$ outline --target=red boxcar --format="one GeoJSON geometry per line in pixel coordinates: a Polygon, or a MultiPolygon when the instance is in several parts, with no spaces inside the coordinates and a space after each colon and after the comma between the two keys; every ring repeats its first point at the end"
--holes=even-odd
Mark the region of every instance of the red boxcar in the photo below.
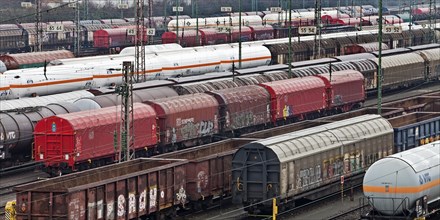
{"type": "Polygon", "coordinates": [[[202,40],[203,45],[213,45],[218,44],[229,43],[229,34],[227,33],[218,33],[218,30],[215,28],[209,28],[205,29],[201,29],[199,30],[202,35],[202,40]]]}
{"type": "Polygon", "coordinates": [[[307,113],[316,112],[319,110],[325,110],[327,107],[326,103],[327,97],[326,90],[326,86],[323,80],[317,77],[305,77],[303,78],[296,78],[259,84],[268,90],[271,96],[271,109],[272,119],[274,122],[292,117],[304,118],[307,113]]]}
{"type": "Polygon", "coordinates": [[[252,127],[258,125],[263,125],[271,122],[270,113],[270,96],[266,89],[262,87],[254,85],[246,86],[235,88],[207,92],[216,98],[220,106],[220,127],[221,132],[233,131],[244,128],[252,127]]]}
{"type": "Polygon", "coordinates": [[[239,27],[234,26],[231,30],[230,41],[231,42],[238,42],[241,36],[241,41],[243,42],[248,41],[252,41],[253,37],[251,28],[244,26],[241,27],[241,35],[240,37],[239,27]]]}
{"type": "MultiPolygon", "coordinates": [[[[197,41],[197,31],[195,30],[185,30],[179,32],[179,44],[182,46],[187,47],[202,46],[202,34],[199,30],[198,39],[197,41]]],[[[165,32],[162,36],[162,43],[165,44],[172,43],[176,43],[176,32],[165,32]]]]}
{"type": "MultiPolygon", "coordinates": [[[[379,47],[379,45],[377,42],[373,42],[371,43],[357,44],[353,44],[344,46],[343,51],[344,49],[344,55],[355,54],[361,53],[372,52],[378,51],[379,47]]],[[[389,49],[387,44],[383,43],[382,44],[382,49],[385,50],[389,49]]]]}
{"type": "Polygon", "coordinates": [[[352,107],[359,103],[361,103],[365,100],[364,77],[361,73],[355,70],[345,70],[341,71],[333,72],[331,75],[329,74],[316,75],[316,77],[322,78],[326,83],[328,88],[331,88],[331,92],[328,96],[329,100],[328,107],[332,109],[340,109],[345,112],[346,111],[351,110],[352,107]]]}
{"type": "MultiPolygon", "coordinates": [[[[76,169],[75,165],[87,161],[91,158],[97,159],[110,158],[112,163],[116,152],[114,145],[114,131],[119,133],[121,124],[120,107],[109,107],[103,109],[79,112],[48,117],[39,121],[36,125],[34,134],[35,148],[34,153],[36,161],[44,161],[48,167],[66,166],[76,169]]],[[[141,103],[134,103],[133,109],[134,113],[134,149],[143,149],[147,146],[155,146],[157,142],[156,127],[156,113],[152,107],[141,103]]]]}
{"type": "Polygon", "coordinates": [[[274,39],[274,29],[272,26],[268,25],[266,26],[252,26],[248,27],[252,30],[252,39],[255,41],[261,40],[274,39]]]}
{"type": "MultiPolygon", "coordinates": [[[[161,145],[167,145],[203,137],[212,135],[218,133],[218,118],[219,114],[218,109],[218,102],[214,97],[207,94],[201,94],[185,95],[183,96],[147,101],[155,110],[157,114],[161,145]]],[[[163,151],[167,151],[163,148],[159,149],[163,151]]]]}
{"type": "MultiPolygon", "coordinates": [[[[93,34],[94,47],[97,48],[107,48],[122,47],[131,46],[135,44],[135,35],[129,35],[128,32],[131,29],[135,29],[135,27],[120,27],[120,28],[96,30],[93,34]]],[[[144,29],[144,41],[146,44],[148,37],[146,34],[146,29],[144,29]]]]}
{"type": "Polygon", "coordinates": [[[322,23],[327,24],[332,24],[333,22],[333,20],[341,19],[341,18],[345,19],[350,18],[350,16],[346,14],[341,13],[340,12],[338,17],[338,14],[330,14],[322,15],[321,17],[322,23]]]}

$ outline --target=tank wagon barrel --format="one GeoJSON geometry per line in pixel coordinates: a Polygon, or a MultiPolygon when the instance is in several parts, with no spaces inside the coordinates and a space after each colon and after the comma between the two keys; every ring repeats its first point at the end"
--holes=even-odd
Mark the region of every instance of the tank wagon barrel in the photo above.
{"type": "Polygon", "coordinates": [[[440,141],[430,143],[406,151],[391,155],[376,162],[370,166],[365,175],[363,182],[363,190],[365,195],[375,211],[379,213],[371,216],[373,218],[376,216],[393,216],[394,219],[406,219],[409,217],[418,217],[428,214],[428,206],[440,199],[440,141]]]}

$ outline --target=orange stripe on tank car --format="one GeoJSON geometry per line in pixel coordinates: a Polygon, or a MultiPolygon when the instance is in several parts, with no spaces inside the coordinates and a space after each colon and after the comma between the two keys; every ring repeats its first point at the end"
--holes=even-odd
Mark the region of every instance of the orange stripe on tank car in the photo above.
{"type": "Polygon", "coordinates": [[[382,193],[386,194],[397,193],[405,194],[418,193],[429,189],[435,187],[440,186],[440,179],[436,179],[436,180],[429,182],[419,186],[396,187],[390,186],[389,186],[387,192],[385,186],[373,186],[365,185],[363,186],[363,190],[364,192],[377,193],[382,193]]]}
{"type": "Polygon", "coordinates": [[[0,87],[0,90],[9,90],[10,89],[9,85],[8,87],[0,87]]]}
{"type": "Polygon", "coordinates": [[[78,78],[66,80],[60,80],[45,82],[40,82],[29,84],[11,84],[10,87],[13,88],[24,88],[37,87],[41,86],[54,85],[68,83],[79,82],[84,81],[88,81],[93,79],[93,77],[88,77],[84,78],[78,78]]]}
{"type": "Polygon", "coordinates": [[[109,78],[118,77],[122,77],[123,74],[107,74],[105,75],[93,75],[93,78],[109,78]]]}
{"type": "Polygon", "coordinates": [[[176,70],[181,69],[194,68],[203,67],[207,66],[220,65],[220,62],[214,62],[210,63],[198,64],[182,66],[170,67],[165,67],[161,68],[164,70],[176,70]]]}
{"type": "MultiPolygon", "coordinates": [[[[244,61],[252,61],[266,59],[271,59],[271,56],[266,56],[262,57],[250,58],[242,59],[242,63],[244,61]]],[[[238,63],[239,61],[239,59],[234,59],[236,60],[232,60],[220,61],[223,63],[234,63],[232,62],[238,63]]]]}

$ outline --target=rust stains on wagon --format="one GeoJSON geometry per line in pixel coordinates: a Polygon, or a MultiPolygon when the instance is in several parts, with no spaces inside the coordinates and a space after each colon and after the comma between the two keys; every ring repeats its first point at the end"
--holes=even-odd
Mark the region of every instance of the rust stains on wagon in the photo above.
{"type": "Polygon", "coordinates": [[[184,168],[188,161],[171,159],[137,159],[131,161],[59,177],[45,181],[21,186],[14,189],[17,193],[17,219],[125,219],[131,219],[156,212],[170,206],[177,205],[181,203],[174,195],[178,194],[181,189],[186,189],[186,172],[184,168]]]}

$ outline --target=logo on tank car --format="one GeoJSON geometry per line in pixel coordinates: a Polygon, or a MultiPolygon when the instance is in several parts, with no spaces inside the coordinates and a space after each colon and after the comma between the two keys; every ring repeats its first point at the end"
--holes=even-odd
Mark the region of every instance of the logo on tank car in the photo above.
{"type": "Polygon", "coordinates": [[[420,185],[422,185],[426,183],[431,181],[431,178],[429,173],[424,173],[426,174],[421,174],[419,175],[419,179],[420,185]]]}
{"type": "Polygon", "coordinates": [[[56,132],[57,129],[56,124],[57,123],[53,122],[51,128],[52,132],[56,132]]]}

